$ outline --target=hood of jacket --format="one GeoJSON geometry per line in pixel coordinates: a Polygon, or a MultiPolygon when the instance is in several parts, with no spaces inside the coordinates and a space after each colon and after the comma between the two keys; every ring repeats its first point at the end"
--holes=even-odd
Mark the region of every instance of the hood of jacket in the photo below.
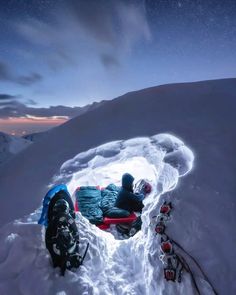
{"type": "Polygon", "coordinates": [[[131,174],[127,173],[125,173],[122,177],[122,186],[124,189],[131,190],[132,192],[133,186],[134,177],[131,174]]]}

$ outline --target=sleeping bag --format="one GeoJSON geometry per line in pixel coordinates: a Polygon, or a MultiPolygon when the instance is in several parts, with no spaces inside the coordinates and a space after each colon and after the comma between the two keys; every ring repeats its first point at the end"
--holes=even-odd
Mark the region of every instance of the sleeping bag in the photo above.
{"type": "Polygon", "coordinates": [[[79,210],[83,216],[87,218],[92,224],[101,224],[103,221],[103,213],[99,205],[101,201],[101,197],[102,198],[100,189],[94,186],[82,186],[76,190],[75,195],[76,200],[78,204],[79,210]]]}
{"type": "Polygon", "coordinates": [[[101,193],[102,197],[100,204],[100,206],[103,212],[103,214],[105,217],[116,218],[128,217],[130,214],[130,212],[126,210],[115,207],[115,203],[117,198],[117,196],[120,190],[120,188],[113,184],[109,184],[101,193]]]}

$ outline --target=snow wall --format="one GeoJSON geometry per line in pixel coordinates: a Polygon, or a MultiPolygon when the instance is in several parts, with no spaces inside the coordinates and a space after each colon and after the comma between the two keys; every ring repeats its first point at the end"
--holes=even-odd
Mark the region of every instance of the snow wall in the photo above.
{"type": "MultiPolygon", "coordinates": [[[[49,186],[60,183],[66,183],[72,195],[77,186],[86,185],[96,185],[105,186],[112,182],[120,186],[121,177],[124,172],[132,173],[136,180],[143,178],[147,179],[151,182],[153,189],[151,194],[145,199],[142,217],[142,230],[133,237],[127,240],[116,239],[111,233],[100,230],[78,213],[76,221],[81,237],[80,249],[82,253],[89,241],[89,250],[83,265],[75,272],[67,271],[65,277],[59,277],[59,269],[52,269],[50,258],[44,244],[44,230],[37,223],[40,213],[40,208],[26,218],[19,220],[0,228],[0,294],[5,295],[12,294],[19,295],[44,294],[71,295],[76,294],[132,295],[136,294],[140,295],[167,294],[195,294],[195,290],[192,284],[189,274],[184,273],[182,283],[166,282],[163,276],[163,265],[159,258],[160,254],[160,238],[155,234],[153,216],[157,215],[163,200],[172,201],[174,205],[174,210],[179,210],[181,216],[181,211],[167,193],[176,187],[180,178],[189,172],[193,166],[194,155],[190,149],[180,140],[174,136],[166,134],[160,134],[152,137],[136,138],[124,141],[114,141],[79,154],[62,165],[59,173],[54,178],[49,186]]],[[[204,294],[212,294],[208,284],[199,278],[204,294]]],[[[178,236],[181,243],[181,229],[179,229],[178,236]]],[[[174,220],[171,220],[168,225],[169,227],[174,220]]]]}

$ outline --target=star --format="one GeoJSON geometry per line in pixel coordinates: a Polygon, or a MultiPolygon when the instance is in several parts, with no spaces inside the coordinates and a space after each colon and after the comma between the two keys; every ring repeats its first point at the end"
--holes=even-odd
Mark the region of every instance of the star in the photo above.
{"type": "Polygon", "coordinates": [[[182,4],[179,0],[177,4],[179,8],[182,8],[182,4]]]}

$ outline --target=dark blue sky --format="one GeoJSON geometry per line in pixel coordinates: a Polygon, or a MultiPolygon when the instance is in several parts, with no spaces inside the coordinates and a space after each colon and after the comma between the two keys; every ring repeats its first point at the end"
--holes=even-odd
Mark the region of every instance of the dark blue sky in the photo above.
{"type": "MultiPolygon", "coordinates": [[[[48,117],[52,114],[44,109],[52,105],[81,106],[99,100],[113,98],[126,92],[160,84],[230,77],[236,77],[236,0],[171,0],[142,1],[116,0],[0,0],[0,118],[31,116],[30,109],[44,107],[38,116],[48,117]]],[[[65,116],[71,117],[66,110],[65,116]]]]}

